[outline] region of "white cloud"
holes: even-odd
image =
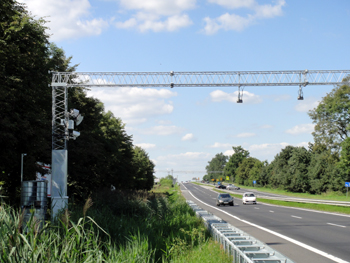
[[[33,15],[40,17],[45,17],[46,21],[50,21],[46,24],[48,27],[48,33],[52,34],[51,39],[53,41],[59,41],[65,39],[77,38],[101,34],[102,30],[109,26],[109,22],[100,18],[89,19],[91,7],[89,0],[45,0],[44,2],[41,0],[21,0],[28,6],[28,10],[32,12]]]
[[[146,150],[149,149],[155,148],[156,146],[155,144],[147,143],[138,143],[140,144],[135,144],[135,145],[140,147]]]
[[[208,147],[213,148],[227,148],[232,146],[231,144],[227,143],[220,143],[216,142],[212,145]]]
[[[244,8],[251,8],[255,6],[256,5],[256,1],[254,0],[208,0],[209,3],[212,3],[217,4],[230,9]]]
[[[257,158],[262,161],[265,160],[269,160],[267,161],[271,162],[277,154],[281,152],[281,150],[288,146],[303,147],[308,148],[308,142],[302,142],[294,144],[286,143],[287,142],[283,142],[279,143],[274,143],[254,144],[246,148],[250,151],[250,156]]]
[[[284,148],[291,144],[285,143],[287,142],[283,142],[281,143],[275,143],[269,144],[271,143],[259,144],[254,144],[249,146],[248,149],[250,153],[250,157],[251,156],[255,157],[262,161],[267,160],[272,161],[274,156],[278,153]]]
[[[236,14],[232,14],[226,13],[216,18],[205,17],[204,20],[206,25],[203,31],[208,35],[213,34],[220,30],[224,30],[227,31],[232,30],[237,31],[241,31],[255,23],[260,19],[266,19],[275,17],[283,15],[282,8],[285,4],[285,0],[279,0],[276,5],[272,5],[268,4],[264,5],[259,5],[257,1],[253,0],[246,0],[248,1],[240,0],[236,1],[228,0],[208,0],[212,3],[217,4],[226,8],[234,9],[241,8],[246,8],[252,11],[252,14],[249,14],[245,17]]]
[[[169,125],[173,123],[169,120],[156,120],[156,124],[157,123],[161,125]]]
[[[238,95],[238,91],[236,91],[232,93],[227,93],[221,90],[216,90],[210,93],[211,100],[215,102],[227,101],[236,103],[237,101]],[[261,97],[258,95],[256,95],[247,91],[243,91],[243,103],[254,104],[261,103],[262,101]]]
[[[191,170],[189,169],[205,171],[205,166],[207,163],[212,157],[212,155],[208,153],[202,152],[184,152],[186,153],[175,154],[171,154],[163,156],[159,156],[157,159],[157,162],[162,164],[162,167],[158,168],[161,169],[167,167],[172,168],[176,171],[177,170],[184,170],[182,169]],[[182,168],[177,168],[177,167],[181,167]]]
[[[159,125],[161,126],[156,126],[151,128],[145,129],[142,130],[141,133],[152,135],[158,135],[165,136],[174,134],[178,134],[182,133],[184,129],[180,127],[174,126],[165,126]]]
[[[184,15],[178,16],[172,16],[163,21],[161,21],[158,19],[141,20],[136,17],[130,19],[124,22],[117,22],[115,27],[124,29],[136,27],[142,32],[151,31],[157,32],[166,31],[172,32],[184,27],[186,27],[192,24],[192,22],[189,18],[188,15]]]
[[[300,112],[307,112],[315,108],[319,105],[319,100],[313,97],[308,97],[303,100],[299,101],[299,103],[295,106],[295,110],[299,111]]]
[[[140,123],[145,122],[152,117],[172,113],[174,108],[171,101],[165,100],[178,95],[177,93],[166,89],[138,88],[96,88],[87,92],[87,96],[92,96],[97,98],[103,102],[107,111],[111,110],[116,117],[120,117],[125,123]]]
[[[247,138],[256,136],[256,134],[254,133],[239,133],[241,134],[237,134],[236,137],[241,138]]]
[[[184,141],[195,141],[196,139],[192,133],[187,133],[189,134],[184,135],[181,140]]]
[[[234,154],[234,150],[232,149],[230,150],[228,150],[223,153],[224,155],[229,156],[233,155]]]
[[[141,10],[147,13],[166,16],[175,15],[187,10],[195,8],[196,4],[196,0],[173,0],[169,1],[161,0],[120,0],[121,6],[127,9],[132,10]]]
[[[301,125],[297,125],[292,128],[285,131],[287,133],[293,135],[297,135],[307,133],[311,134],[314,130],[314,124],[299,124]]]
[[[129,19],[123,22],[116,22],[116,28],[137,28],[140,32],[151,31],[157,32],[164,31],[175,31],[181,28],[192,25],[193,23],[187,14],[184,14],[185,11],[195,8],[196,4],[196,0],[175,0],[171,1],[157,0],[120,0],[120,3],[123,8],[127,10],[136,10],[137,12]]]

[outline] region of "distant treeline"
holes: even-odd
[[[253,186],[253,180],[259,186],[265,186],[287,190],[293,192],[306,192],[318,194],[329,191],[335,191],[346,192],[345,183],[350,181],[350,140],[349,136],[350,126],[350,86],[344,84],[333,89],[330,93],[326,95],[315,109],[309,111],[309,115],[315,125],[313,135],[314,139],[314,143],[309,143],[308,149],[301,147],[288,146],[283,149],[277,154],[272,162],[262,161],[250,156],[249,151],[245,150],[241,146],[233,147],[234,154],[230,157],[226,156],[222,153],[218,153],[206,166],[206,171],[223,171],[223,174],[213,173],[209,173],[202,178],[205,180],[220,179],[229,176],[231,182],[248,186]]]
[[[49,37],[45,32],[45,19],[36,19],[27,11],[25,6],[13,0],[1,0],[0,5],[0,135],[0,196],[6,196],[5,200],[10,203],[17,203],[20,194],[21,154],[26,153],[24,160],[24,180],[33,180],[40,169],[35,163],[39,162],[51,164],[52,100],[52,88],[47,86],[51,81],[51,76],[47,71],[73,72],[78,65],[71,65],[71,57],[66,57],[64,51],[53,43],[49,43]],[[69,141],[68,176],[68,192],[71,200],[85,198],[98,188],[109,187],[113,186],[118,189],[149,189],[153,186],[154,178],[154,165],[145,151],[139,147],[133,145],[132,136],[127,134],[122,120],[116,117],[110,112],[104,112],[104,106],[99,100],[87,97],[85,89],[81,88],[69,88],[68,103],[68,109],[79,109],[84,116],[84,120],[77,128],[82,134],[76,141]]]

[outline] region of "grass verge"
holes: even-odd
[[[132,191],[115,191],[105,190],[97,193],[83,205],[70,205],[69,210],[64,211],[56,222],[48,223],[40,230],[34,216],[25,224],[23,214],[4,204],[0,205],[0,262],[7,262],[131,262],[135,263],[162,262],[232,262],[232,258],[224,253],[218,244],[214,242],[200,220],[186,203],[179,190],[164,182],[152,192]],[[22,231],[22,225],[27,224],[28,231]]]

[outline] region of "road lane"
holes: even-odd
[[[340,216],[329,213],[317,213],[312,211],[260,204],[254,205],[243,205],[240,199],[235,198],[235,206],[218,207],[219,210],[227,212],[235,216],[241,220],[245,220],[262,227],[270,229],[293,239],[301,242],[344,260],[349,261],[350,257],[348,252],[350,236],[350,227],[349,222],[350,217],[346,216]],[[279,238],[270,234],[243,223],[228,216],[220,213],[217,209],[213,209],[199,202],[193,198],[187,193],[183,194],[208,211],[213,213],[237,227],[266,243],[271,243],[273,248],[279,251],[297,262],[333,262],[328,258],[322,257],[314,253],[295,245],[288,241],[282,239],[279,242],[273,241]],[[192,184],[185,184],[195,197],[211,206],[216,206],[215,200],[217,193],[199,186]],[[328,223],[345,226],[345,228],[327,224]],[[247,230],[252,232],[251,234]]]

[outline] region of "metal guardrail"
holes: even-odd
[[[196,215],[202,219],[205,225],[211,233],[215,241],[221,243],[226,253],[233,256],[233,262],[238,263],[295,263],[293,261],[275,250],[274,250],[264,243],[253,237],[241,230],[227,223],[223,220],[201,208],[192,201],[187,200],[188,205],[195,211]]]

